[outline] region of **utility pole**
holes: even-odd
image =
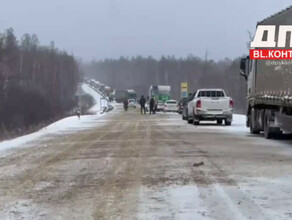
[[[209,54],[208,50],[206,50],[205,55],[205,62],[209,61],[208,60],[208,56]]]
[[[81,116],[81,83],[78,84],[78,88],[79,102],[79,110]]]

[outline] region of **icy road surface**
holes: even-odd
[[[85,129],[61,130],[26,144],[25,148],[18,147],[10,150],[10,154],[2,156],[0,162],[0,219],[123,219],[127,220],[136,219],[154,220],[159,219],[167,220],[176,219],[231,219],[292,219],[292,148],[291,141],[283,140],[266,140],[261,137],[252,136],[244,126],[245,118],[241,116],[235,116],[235,124],[230,127],[218,126],[214,124],[206,124],[196,127],[181,120],[181,116],[177,114],[140,115],[138,110],[123,111],[121,107],[117,107],[114,111],[102,117],[86,116],[86,122],[89,126]],[[203,161],[202,166],[192,166]]]

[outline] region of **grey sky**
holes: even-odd
[[[41,43],[46,45],[53,40],[58,47],[86,60],[106,58],[117,58],[122,55],[127,56],[139,55],[159,57],[163,55],[174,55],[178,57],[184,57],[190,54],[204,57],[205,51],[209,50],[209,57],[216,60],[226,57],[234,58],[247,52],[246,45],[248,38],[247,30],[254,32],[256,22],[291,5],[291,0],[247,0],[243,1],[233,0],[125,0],[46,0],[11,0],[7,1],[1,0],[0,27],[0,32],[10,27],[14,28],[17,35],[21,37],[24,33],[37,34]]]

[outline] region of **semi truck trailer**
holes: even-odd
[[[260,132],[264,132],[264,137],[268,139],[284,132],[292,133],[292,64],[291,60],[252,60],[247,57],[240,60],[240,74],[247,80],[247,108],[246,112],[247,118],[247,127],[249,127],[252,134],[259,134]],[[258,23],[258,25],[275,25],[276,29],[275,40],[277,41],[278,37],[279,27],[281,25],[292,25],[292,7],[291,7],[276,14],[269,17]],[[288,37],[286,45],[290,44],[290,41]],[[272,48],[259,48],[261,49],[270,49]],[[258,48],[252,48],[255,49],[260,49]]]

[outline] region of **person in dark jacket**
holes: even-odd
[[[144,96],[142,95],[140,99],[139,103],[141,107],[141,114],[143,114],[143,110],[145,115],[146,113],[146,107],[145,109],[146,100]]]
[[[154,98],[152,97],[150,100],[149,106],[150,108],[150,115],[151,113],[154,114],[155,102]]]
[[[157,109],[158,102],[156,98],[154,96],[154,115],[156,113]]]
[[[127,111],[128,109],[128,99],[124,99],[123,102],[124,106],[124,110]]]
[[[77,109],[76,114],[78,118],[79,120],[81,115],[81,114],[79,110],[78,111]]]

